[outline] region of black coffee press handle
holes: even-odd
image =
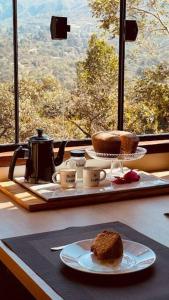
[[[25,148],[24,148],[21,146],[19,146],[14,152],[13,156],[10,163],[8,175],[8,179],[13,180],[14,171],[15,165],[16,167],[16,162],[18,158],[23,158],[25,157],[25,153],[29,150]]]

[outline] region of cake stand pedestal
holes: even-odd
[[[111,179],[115,177],[116,176],[123,176],[124,174],[124,165],[123,167],[124,162],[130,161],[134,161],[142,158],[147,152],[147,150],[145,148],[141,147],[137,147],[137,148],[135,153],[127,154],[117,154],[101,153],[96,153],[92,147],[87,149],[86,148],[86,152],[89,156],[90,157],[95,159],[102,160],[110,161],[111,163],[110,174],[108,174],[108,179]]]

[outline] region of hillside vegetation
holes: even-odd
[[[18,31],[19,65],[20,117],[20,140],[24,141],[35,132],[35,128],[43,127],[47,133],[57,139],[68,138],[79,138],[90,137],[93,132],[101,129],[105,130],[117,128],[117,96],[118,74],[118,43],[119,21],[119,0],[38,0],[18,0]],[[137,41],[133,43],[126,43],[125,82],[125,128],[140,133],[154,133],[167,132],[169,128],[168,120],[169,86],[169,66],[168,62],[169,56],[169,5],[166,1],[154,0],[132,0],[128,2],[127,13],[128,19],[137,19],[139,30]],[[10,0],[1,0],[0,9],[0,143],[14,142],[14,110],[13,69],[12,5]],[[50,20],[52,15],[61,16],[67,16],[71,29],[67,40],[53,41],[50,36]]]

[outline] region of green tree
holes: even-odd
[[[64,126],[66,126],[64,123],[64,108],[63,101],[68,102],[69,97],[69,93],[64,90],[56,79],[56,78],[50,76],[46,76],[40,80],[34,80],[29,78],[20,80],[19,87],[19,102],[20,110],[19,114],[20,122],[20,142],[25,142],[28,138],[36,133],[36,128],[43,128],[45,132],[55,138],[60,139],[66,136]],[[14,93],[12,84],[6,82],[0,84],[0,143],[14,143]]]
[[[166,77],[166,70],[160,63],[168,65],[168,54],[167,50],[168,44],[166,37],[168,38],[169,30],[169,21],[168,16],[169,2],[158,0],[132,0],[127,2],[127,19],[136,19],[139,27],[139,34],[137,39],[137,43],[130,43],[126,44],[126,63],[125,76],[125,128],[142,133],[155,133],[168,130],[168,85]],[[95,17],[99,20],[100,26],[112,36],[119,35],[119,8],[120,0],[89,0],[89,4]],[[160,77],[166,78],[161,82]],[[157,77],[157,82],[156,80],[153,76]],[[151,69],[147,66],[151,65]]]
[[[168,1],[162,0],[132,0],[126,1],[127,9],[126,15],[127,15],[126,19],[132,19],[137,20],[138,27],[139,29],[136,43],[126,43],[126,69],[131,71],[126,71],[126,77],[133,77],[137,72],[138,76],[141,68],[141,72],[144,66],[145,65],[156,65],[163,62],[167,61],[168,53],[169,20],[168,15],[169,9],[169,5]],[[89,0],[89,5],[91,8],[93,14],[98,20],[101,28],[110,34],[110,37],[114,37],[119,35],[119,25],[120,7],[119,9],[120,0]]]
[[[154,30],[154,26],[157,26],[155,31],[162,31],[169,34],[169,28],[167,8],[169,8],[169,4],[167,4],[165,0],[131,0],[127,2],[127,13],[128,17],[136,18],[139,24],[139,29],[143,28],[148,25],[148,30]],[[119,8],[120,0],[89,0],[89,6],[91,7],[93,15],[98,19],[99,19],[101,28],[108,30],[114,35],[119,34]]]
[[[6,82],[7,83],[0,83],[0,141],[3,143],[7,143],[14,142],[14,106],[13,89],[10,83]]]
[[[117,68],[118,62],[115,50],[112,46],[108,45],[103,39],[99,39],[96,35],[93,35],[89,41],[86,59],[85,59],[77,64],[77,88],[72,92],[71,105],[67,115],[68,119],[83,133],[83,136],[90,137],[93,131],[103,129],[114,128],[116,121],[115,115],[117,99]]]
[[[22,141],[34,133],[37,127],[42,127],[46,133],[57,139],[61,139],[66,136],[66,133],[64,121],[64,109],[69,99],[69,93],[65,90],[63,88],[60,83],[55,77],[51,76],[46,76],[40,80],[36,80],[24,79],[20,81],[20,107],[21,127],[20,132]]]
[[[125,125],[128,130],[136,131],[138,133],[156,133],[165,132],[169,131],[169,74],[169,67],[166,65],[159,65],[153,69],[149,69],[145,70],[143,76],[135,82],[134,88],[127,97],[126,101],[125,110]]]

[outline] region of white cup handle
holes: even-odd
[[[52,175],[52,179],[53,183],[58,183],[57,178],[57,174],[60,172],[56,172]]]
[[[106,177],[106,171],[102,169],[100,172],[101,173],[103,173],[103,176],[101,176],[100,181],[103,181]]]

